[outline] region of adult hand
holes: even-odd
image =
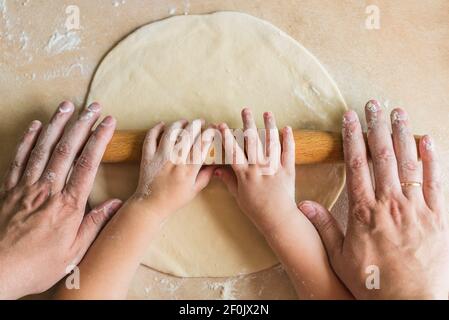
[[[68,273],[70,268],[78,264],[102,227],[121,205],[120,200],[115,199],[106,201],[85,215],[86,204],[102,155],[114,131],[116,121],[111,117],[106,117],[92,134],[91,130],[100,115],[100,106],[94,103],[84,110],[71,125],[67,124],[74,111],[74,105],[69,102],[63,102],[54,114],[49,124],[43,127],[39,121],[32,122],[19,144],[13,161],[3,182],[0,194],[0,298],[13,299],[47,290]]]
[[[430,298],[447,299],[449,288],[449,247],[448,216],[443,197],[439,169],[433,142],[429,136],[424,136],[419,143],[419,149],[422,160],[422,169],[418,161],[416,145],[408,124],[407,115],[403,109],[394,109],[391,115],[393,132],[392,139],[382,108],[377,101],[371,100],[366,107],[366,117],[368,125],[368,144],[372,159],[374,179],[372,184],[367,158],[367,154],[360,123],[355,112],[351,111],[345,114],[343,122],[344,149],[347,174],[347,187],[349,195],[349,218],[346,236],[342,232],[334,219],[327,210],[318,204],[311,202],[300,203],[300,209],[312,222],[318,230],[325,245],[332,265],[337,274],[357,298],[401,299],[414,298]]]

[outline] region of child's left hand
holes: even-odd
[[[150,201],[157,206],[159,212],[165,217],[181,208],[189,202],[203,189],[207,186],[213,175],[214,167],[210,166],[201,168],[207,156],[215,132],[212,128],[208,128],[201,134],[204,121],[197,119],[189,123],[185,120],[176,121],[166,129],[163,123],[159,123],[148,132],[144,142],[138,187],[131,201]]]

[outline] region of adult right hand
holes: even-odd
[[[392,138],[382,109],[377,101],[371,100],[365,108],[368,127],[368,144],[372,159],[374,175],[374,186],[371,180],[364,141],[360,123],[355,112],[351,111],[345,114],[343,122],[344,149],[347,174],[347,187],[349,195],[349,217],[346,235],[342,233],[335,220],[325,208],[315,202],[304,202],[299,205],[301,211],[308,217],[318,230],[327,250],[332,266],[337,274],[356,298],[400,299],[427,298],[447,299],[449,290],[449,250],[448,213],[445,208],[440,174],[433,141],[429,136],[424,136],[418,144],[422,161],[422,170],[418,161],[416,145],[408,125],[407,115],[403,109],[394,109],[391,115],[393,133]]]
[[[102,227],[121,205],[121,200],[113,199],[105,202],[85,215],[87,199],[92,187],[95,175],[105,149],[114,132],[115,120],[111,117],[106,117],[91,135],[91,129],[100,116],[100,106],[94,103],[87,107],[71,125],[66,125],[74,112],[74,104],[64,101],[58,108],[48,125],[42,128],[40,121],[32,122],[19,144],[13,161],[3,182],[0,192],[0,299],[13,299],[47,290],[68,273],[70,268],[78,264]]]

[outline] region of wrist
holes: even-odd
[[[274,207],[270,207],[262,209],[258,212],[253,213],[250,218],[257,227],[264,235],[268,235],[276,233],[278,229],[283,229],[285,225],[289,225],[292,218],[296,215],[298,210],[294,201],[284,203],[280,206]]]
[[[153,217],[161,220],[165,220],[172,212],[173,210],[167,205],[167,201],[153,197],[149,196],[143,197],[135,194],[129,198],[126,202],[124,206],[124,210],[129,210],[132,212],[138,212],[146,216]]]
[[[0,300],[15,300],[28,294],[20,292],[21,285],[17,282],[17,287],[13,287],[11,284],[11,277],[16,277],[15,273],[7,267],[13,267],[13,264],[10,263],[7,255],[0,253],[0,266],[1,264],[0,273]]]

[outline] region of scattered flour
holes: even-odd
[[[56,174],[54,172],[50,171],[46,173],[44,178],[50,182],[53,182],[55,180],[56,176]]]
[[[168,12],[170,16],[171,15],[175,15],[175,14],[177,10],[176,6],[171,6],[173,7],[170,7]]]
[[[6,15],[7,8],[6,5],[6,0],[0,0],[0,12],[2,15],[2,16]]]
[[[11,26],[11,23],[8,16],[7,11],[7,7],[6,0],[0,0],[0,11],[3,22],[6,30],[9,30]]]
[[[319,90],[311,84],[309,84],[309,85],[311,92],[313,92],[317,97],[321,96],[321,94]]]
[[[188,15],[190,10],[190,1],[188,0],[184,0],[184,15]]]
[[[325,119],[325,115],[318,112],[317,111],[313,104],[308,97],[307,98],[299,87],[295,87],[293,90],[292,94],[308,109],[312,111],[317,117],[324,120]],[[315,93],[314,91],[314,96],[315,94],[318,98],[319,96]],[[317,91],[318,91],[316,88],[314,89]]]
[[[168,292],[171,294],[172,294],[181,287],[182,281],[181,279],[177,280],[171,280],[163,278],[154,277],[154,280],[162,285],[164,291]],[[145,290],[146,293],[150,291],[150,288],[146,287]]]
[[[114,0],[112,3],[113,6],[116,7],[120,7],[118,6],[123,5],[127,2],[124,0],[120,0],[122,1],[118,0]]]
[[[227,300],[236,300],[235,294],[236,292],[235,285],[239,279],[240,278],[231,278],[231,279],[221,282],[212,282],[207,284],[208,289],[215,291],[219,289],[220,299]]]
[[[24,50],[28,47],[29,39],[28,35],[23,31],[22,31],[19,38],[20,44],[20,50]]]
[[[85,69],[83,64],[78,62],[71,65],[67,67],[59,68],[61,69],[50,70],[43,74],[42,78],[44,79],[42,80],[52,80],[57,78],[66,77],[67,77],[73,74],[78,70],[79,75],[85,75],[86,73]]]
[[[81,41],[79,36],[76,31],[70,31],[63,34],[58,31],[55,31],[49,40],[45,48],[46,52],[51,55],[59,54],[65,51],[69,51],[73,50],[78,49],[79,45]]]

